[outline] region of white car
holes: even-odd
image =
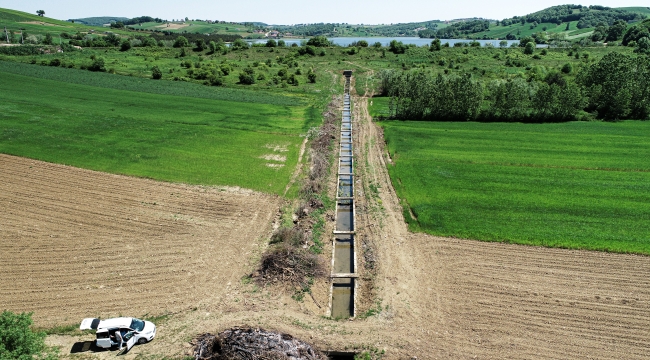
[[[96,346],[103,348],[121,347],[125,346],[128,352],[135,343],[144,344],[152,340],[156,334],[156,327],[153,323],[130,317],[122,317],[103,320],[95,318],[89,318],[83,319],[80,326],[80,330],[96,330]]]

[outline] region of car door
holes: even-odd
[[[137,338],[137,334],[134,330],[129,329],[127,333],[124,336],[124,340],[126,343],[126,348],[125,352],[128,352],[135,345]]]

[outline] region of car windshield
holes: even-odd
[[[143,330],[145,325],[144,321],[140,320],[136,318],[133,318],[131,323],[129,327],[134,330],[138,331],[142,331]]]

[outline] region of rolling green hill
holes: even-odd
[[[79,23],[92,26],[103,26],[104,24],[108,24],[112,22],[122,22],[127,20],[130,18],[122,17],[118,17],[107,16],[103,17],[93,17],[77,19],[72,19],[68,21],[74,21],[75,23]]]
[[[611,8],[596,6],[585,7],[578,5],[562,5],[552,7],[523,16],[519,16],[494,22],[483,20],[477,20],[453,23],[450,27],[439,29],[428,29],[419,33],[419,37],[432,38],[459,38],[482,39],[517,39],[534,34],[545,33],[548,38],[555,34],[556,38],[573,39],[589,36],[600,23],[610,26],[617,20],[622,20],[632,24],[650,16],[650,9],[645,7]]]
[[[6,28],[8,32],[12,32],[16,34],[16,41],[19,41],[21,32],[30,35],[35,35],[44,36],[49,33],[53,38],[55,45],[61,41],[61,33],[67,33],[71,34],[80,33],[84,34],[91,33],[102,33],[107,30],[100,26],[90,26],[83,24],[63,21],[46,17],[41,17],[36,15],[14,10],[0,8],[0,29]],[[129,32],[111,29],[111,31],[120,34],[126,34]],[[3,43],[7,41],[3,37],[2,42]],[[4,37],[4,32],[1,36]]]

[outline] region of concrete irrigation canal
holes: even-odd
[[[333,250],[331,280],[330,316],[334,318],[349,318],[355,316],[356,271],[355,232],[355,214],[354,181],[353,167],[354,163],[352,133],[353,135],[350,94],[350,87],[352,71],[344,71],[345,79],[344,101],[342,117],[340,149],[339,158],[335,224],[333,235]]]

